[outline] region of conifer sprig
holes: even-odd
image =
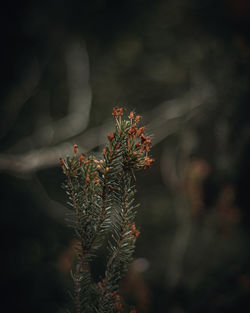
[[[135,222],[136,209],[138,205],[134,204],[136,190],[134,185],[135,181],[135,171],[150,167],[154,160],[149,155],[151,144],[151,136],[145,136],[145,127],[137,127],[142,117],[130,111],[128,119],[123,119],[124,108],[114,108],[112,113],[116,123],[114,132],[107,135],[108,142],[103,151],[103,158],[98,160],[93,155],[78,154],[78,146],[74,144],[74,155],[65,159],[60,159],[61,168],[66,176],[64,187],[68,196],[70,211],[67,218],[70,227],[73,227],[77,241],[75,246],[76,257],[72,272],[74,286],[73,297],[75,313],[113,313],[124,312],[119,291],[119,281],[127,271],[135,248],[135,243],[140,232],[136,229]],[[106,242],[106,238],[110,238],[107,248],[109,252],[104,276],[101,281],[95,283],[91,273],[91,263],[96,256],[100,247]]]

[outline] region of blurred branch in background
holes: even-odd
[[[0,139],[4,137],[13,126],[18,115],[24,103],[30,99],[33,95],[35,91],[38,86],[40,77],[40,70],[39,66],[38,61],[35,57],[33,57],[25,70],[24,70],[20,79],[12,88],[8,94],[5,100],[5,110],[4,118],[1,122],[1,126]]]
[[[34,131],[34,133],[25,138],[21,138],[15,145],[10,147],[8,151],[16,150],[19,146],[26,147],[32,147],[23,154],[13,154],[1,155],[0,166],[1,170],[7,170],[13,173],[17,172],[19,174],[33,171],[50,166],[56,165],[60,155],[69,153],[69,144],[65,143],[66,140],[80,134],[86,129],[88,125],[91,106],[91,90],[89,84],[89,65],[88,56],[84,42],[76,41],[69,44],[65,52],[65,61],[67,69],[68,86],[69,92],[68,106],[67,110],[68,112],[66,116],[57,121],[53,121],[50,115],[45,121],[42,116],[44,125]],[[24,87],[18,87],[24,92],[26,91]],[[33,149],[38,146],[43,146],[39,149]],[[32,83],[34,79],[34,75],[32,75]],[[23,100],[23,96],[18,99]]]
[[[66,55],[69,85],[69,114],[65,117],[56,122],[52,122],[39,129],[28,138],[22,139],[17,145],[21,145],[25,146],[25,142],[29,141],[31,147],[36,146],[42,139],[47,138],[47,141],[42,141],[44,146],[39,149],[32,149],[21,154],[15,154],[4,153],[0,154],[0,170],[18,174],[36,171],[40,169],[57,165],[60,156],[70,154],[72,147],[72,143],[77,142],[81,151],[87,152],[104,144],[105,139],[103,135],[107,129],[110,129],[110,121],[106,119],[101,126],[92,128],[85,131],[88,125],[89,116],[91,107],[91,93],[88,81],[88,59],[85,47],[78,44],[69,47]],[[197,73],[193,73],[190,84],[191,88],[183,97],[164,102],[148,112],[142,112],[145,116],[148,123],[148,128],[153,134],[155,143],[159,143],[165,139],[170,135],[179,131],[180,127],[183,127],[183,122],[190,123],[190,118],[194,118],[202,106],[215,104],[214,99],[214,92],[212,87],[204,78],[202,79]],[[11,152],[12,147],[8,148]]]

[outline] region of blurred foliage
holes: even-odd
[[[154,155],[157,161],[149,173],[141,173],[138,178],[138,200],[141,204],[137,219],[142,235],[137,242],[136,261],[123,285],[124,295],[136,304],[139,312],[237,312],[245,307],[249,310],[250,275],[249,250],[249,200],[250,112],[249,108],[250,62],[250,10],[248,1],[149,0],[113,1],[109,0],[79,1],[45,1],[5,2],[1,14],[1,112],[0,134],[1,206],[3,214],[1,221],[2,237],[4,241],[2,257],[4,261],[2,285],[7,293],[2,307],[14,312],[63,312],[67,299],[66,291],[70,284],[68,269],[73,258],[71,236],[64,223],[65,199],[60,187],[63,177],[57,164],[59,156],[69,153],[73,143],[78,143],[81,149],[101,151],[103,139],[109,127],[109,116],[114,105],[125,106],[145,116],[145,123],[149,125],[148,131],[154,134]],[[96,265],[97,274],[102,266],[101,259]]]

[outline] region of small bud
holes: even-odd
[[[122,114],[123,116],[124,108],[120,108],[116,110],[119,112],[117,113],[121,116]]]
[[[103,154],[106,155],[107,154],[107,150],[104,148],[103,150]]]
[[[125,108],[114,108],[112,114],[114,117],[121,116],[123,115],[124,109]]]
[[[147,168],[151,166],[151,165],[155,160],[146,156],[144,160],[144,165],[143,163],[144,168]]]
[[[116,117],[117,115],[117,108],[113,108],[113,110],[112,115]]]
[[[105,172],[107,172],[111,169],[109,167],[106,167]]]
[[[79,158],[80,163],[83,164],[84,162],[84,156],[82,154]]]
[[[147,140],[147,136],[146,138],[143,134],[139,137],[141,138],[141,143],[143,143]]]
[[[65,165],[65,160],[62,158],[60,158],[60,163],[61,167],[64,167]]]
[[[136,133],[137,133],[137,129],[133,126],[128,130],[128,135],[133,138],[134,138]]]
[[[86,182],[89,183],[90,182],[90,178],[87,176],[86,178]]]
[[[135,121],[135,122],[139,122],[142,118],[142,116],[138,116],[140,115],[136,116]]]
[[[108,134],[107,137],[109,141],[112,141],[114,139],[115,135],[114,133],[110,133],[112,134]]]
[[[133,240],[135,241],[140,234],[140,231],[137,230],[135,225],[134,222],[131,226],[132,236],[133,234]]]
[[[134,117],[135,112],[131,111],[128,117],[129,119],[133,119]]]
[[[139,128],[136,135],[138,136],[136,137],[140,137],[143,133],[145,129],[145,127],[140,127],[142,128]]]
[[[150,146],[148,145],[144,145],[143,150],[147,152],[151,151],[150,150]]]
[[[78,145],[76,144],[74,144],[74,152],[77,153],[78,153]]]

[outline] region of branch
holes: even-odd
[[[144,113],[146,121],[149,121],[148,128],[154,135],[153,143],[158,144],[174,133],[178,132],[183,125],[183,121],[191,123],[190,119],[199,116],[201,109],[208,103],[210,106],[212,101],[214,101],[214,94],[213,87],[206,81],[198,75],[193,80],[192,88],[185,94],[182,97],[166,101],[160,104],[154,109]],[[7,153],[0,154],[0,171],[7,171],[13,174],[23,174],[36,171],[43,168],[57,166],[59,157],[71,154],[72,145],[77,141],[81,150],[87,152],[106,143],[103,134],[106,130],[111,128],[111,122],[108,118],[101,126],[88,129],[81,135],[75,136],[72,140],[47,147],[32,150],[25,153],[16,155]]]

